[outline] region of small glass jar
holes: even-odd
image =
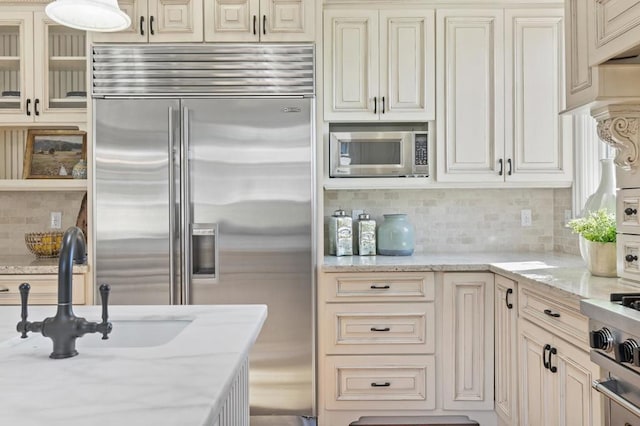
[[[345,210],[337,209],[329,219],[329,255],[344,256],[353,255],[353,235],[352,218],[346,214]]]
[[[357,228],[358,254],[362,256],[367,256],[376,255],[376,221],[370,218],[370,214],[363,213],[358,216]]]
[[[385,214],[383,223],[379,226],[377,236],[378,254],[390,256],[409,256],[413,254],[414,250],[414,226],[409,222],[406,214]]]

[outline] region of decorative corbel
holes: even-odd
[[[597,122],[597,132],[600,139],[607,144],[616,149],[616,154],[614,162],[617,166],[627,171],[635,171],[640,161],[639,155],[640,151],[639,146],[639,141],[640,105],[622,104],[613,104],[592,111],[591,114]]]

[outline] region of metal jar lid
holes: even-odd
[[[347,216],[346,211],[345,211],[341,209],[336,209],[338,210],[335,210],[332,216],[336,217]]]
[[[358,215],[358,220],[370,220],[370,215],[367,213],[362,213]]]

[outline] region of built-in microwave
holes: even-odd
[[[396,130],[392,131],[330,131],[329,136],[330,177],[429,177],[429,166],[428,133],[424,131],[409,131]]]

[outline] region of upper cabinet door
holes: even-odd
[[[428,9],[391,11],[380,10],[380,119],[396,121],[401,120],[426,121],[435,119],[435,74],[434,11]]]
[[[446,10],[437,10],[436,20],[437,58],[436,80],[437,94],[437,180],[445,182],[502,182],[505,178],[500,172],[504,170],[504,164],[500,165],[504,148],[504,89],[503,70],[504,64],[503,13],[501,9],[472,10],[456,9]]]
[[[203,39],[203,18],[202,14],[203,6],[203,0],[149,0],[149,42],[201,42]]]
[[[131,25],[127,28],[121,31],[115,32],[90,32],[93,42],[132,42],[143,43],[148,41],[148,35],[149,31],[148,24],[148,7],[147,0],[118,0],[118,7],[130,17]]]
[[[22,12],[4,11],[0,17],[0,122],[20,123],[33,121],[33,107],[32,103],[33,91],[33,55],[30,47],[34,45],[33,40],[33,16],[31,12]]]
[[[506,10],[506,72],[505,81],[507,105],[505,110],[506,154],[508,161],[506,181],[571,181],[570,141],[563,144],[564,120],[571,119],[558,115],[564,106],[563,45],[563,9],[551,9],[549,10]]]
[[[260,7],[259,0],[207,0],[204,5],[205,23],[205,41],[213,41],[256,42],[260,40]]]
[[[314,9],[315,5],[313,0],[260,0],[260,40],[264,42],[309,41],[314,41]]]
[[[326,10],[324,14],[324,119],[328,121],[341,121],[356,120],[365,121],[378,120],[378,113],[381,103],[378,91],[379,81],[378,68],[379,64],[378,53],[378,10]]]
[[[585,104],[596,98],[597,89],[597,67],[591,67],[589,63],[589,49],[593,28],[589,25],[588,2],[581,0],[566,0],[564,12],[565,26],[565,58],[566,106],[568,110]]]

